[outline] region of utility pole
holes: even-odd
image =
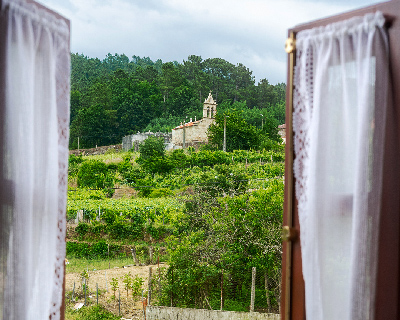
[[[226,152],[226,120],[227,116],[225,114],[224,119],[224,130],[223,145],[223,151]]]
[[[186,128],[184,123],[183,130],[183,136],[182,141],[183,139],[182,144],[182,149],[185,149],[186,145],[185,146],[186,132]]]
[[[182,149],[185,149],[186,145],[186,123],[188,116],[186,116],[186,118],[183,124],[183,130],[182,145]]]
[[[262,116],[262,131],[263,129],[263,114],[259,114]]]

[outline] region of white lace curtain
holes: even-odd
[[[1,198],[1,252],[0,269],[1,275],[0,316],[4,319],[59,319],[62,300],[62,288],[64,272],[65,246],[65,218],[68,156],[69,92],[70,59],[69,46],[69,27],[65,20],[34,4],[23,1],[2,0],[1,14],[6,30],[5,55],[5,95],[1,124],[3,138],[1,152],[3,162]]]
[[[365,320],[373,318],[377,254],[377,241],[381,199],[382,161],[388,80],[388,46],[387,35],[383,26],[385,21],[383,15],[379,12],[322,27],[299,32],[296,37],[296,60],[293,121],[295,150],[294,170],[295,174],[301,234],[302,261],[306,300],[306,315],[308,320]]]

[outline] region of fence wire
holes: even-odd
[[[179,271],[171,267],[168,268],[154,268],[149,279],[149,304],[159,306],[166,306],[186,308],[195,308],[215,310],[234,311],[252,311],[264,313],[279,313],[281,288],[280,284],[281,278],[281,272],[280,268],[272,269],[255,268],[254,281],[252,269],[216,273],[212,268],[203,270],[202,274],[197,274],[197,279],[193,279],[192,285],[185,283],[187,279],[182,278],[182,274],[177,274]],[[194,275],[189,272],[187,274],[188,278]]]

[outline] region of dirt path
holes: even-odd
[[[113,291],[110,284],[112,278],[117,278],[118,281],[121,299],[121,316],[127,319],[143,319],[143,308],[140,296],[134,300],[130,291],[128,298],[124,289],[123,276],[129,272],[130,272],[133,278],[137,275],[144,279],[143,291],[147,291],[148,283],[149,268],[152,267],[153,274],[157,271],[158,265],[150,265],[148,266],[132,266],[128,267],[103,270],[89,271],[89,280],[88,285],[90,293],[87,293],[91,304],[96,304],[96,284],[98,284],[99,292],[99,303],[118,316],[119,309],[118,298],[118,289],[116,293],[116,299],[114,299]],[[71,301],[73,288],[75,282],[74,301],[69,303],[84,302],[84,295],[82,291],[82,287],[81,278],[79,273],[70,273],[66,275],[66,286],[67,300]],[[160,267],[165,267],[166,265],[160,263]]]

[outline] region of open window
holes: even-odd
[[[70,63],[69,36],[70,32],[69,21],[32,0],[0,0],[0,181],[0,319],[64,319],[63,296],[65,245],[65,217],[67,182],[69,119],[69,87]]]
[[[400,193],[398,164],[400,128],[399,124],[400,92],[397,87],[400,82],[400,1],[396,0],[295,27],[289,31],[287,46],[289,57],[286,126],[286,157],[284,222],[286,237],[283,247],[283,269],[281,311],[283,319],[399,319],[399,209]]]

